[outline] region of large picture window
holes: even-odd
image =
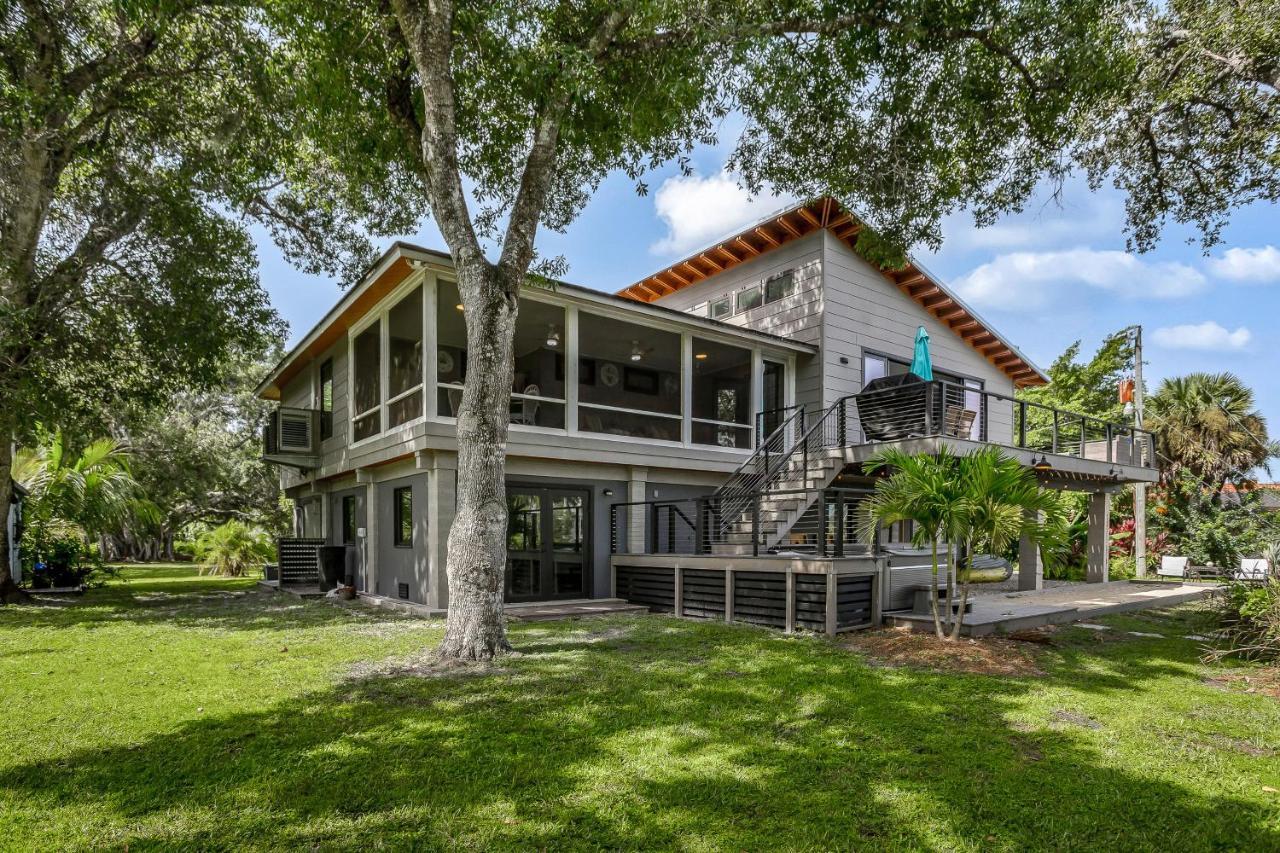
[[[750,400],[752,357],[750,350],[696,338],[693,342],[692,415],[692,439],[694,443],[726,447],[747,448],[751,446],[751,425]]]
[[[380,325],[377,321],[357,335],[353,345],[353,360],[354,406],[353,429],[354,439],[358,441],[378,434],[381,430],[381,358]]]
[[[582,431],[672,441],[681,441],[681,341],[679,335],[603,316],[583,314],[579,320],[579,352],[580,356],[578,428]]]
[[[388,356],[389,360],[387,405],[388,409],[388,427],[395,427],[420,417],[423,413],[422,372],[423,335],[422,322],[422,290],[419,286],[388,312]]]

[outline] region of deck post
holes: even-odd
[[[927,382],[925,386],[925,426],[924,435],[929,436],[934,435],[933,422],[934,382]]]
[[[837,609],[838,583],[833,564],[828,570],[826,576],[825,615],[825,632],[828,636],[835,637],[837,630]]]
[[[751,531],[751,537],[752,541],[751,546],[752,556],[759,556],[759,538],[760,516],[760,497],[759,493],[754,493],[752,500]]]
[[[1090,583],[1104,583],[1109,580],[1110,514],[1110,493],[1100,491],[1090,494],[1088,506],[1087,561],[1086,581]]]
[[[674,575],[674,582],[673,586],[674,592],[674,615],[677,617],[683,617],[683,571],[678,565],[673,569]]]
[[[796,594],[794,573],[792,569],[788,568],[785,574],[785,625],[784,627],[785,633],[790,634],[794,632],[795,619],[795,596]]]
[[[1052,435],[1051,452],[1057,455],[1058,451],[1059,423],[1060,410],[1054,409],[1053,412]]]
[[[732,622],[734,619],[734,589],[735,585],[734,570],[730,568],[725,570],[725,622]]]
[[[819,557],[825,557],[828,555],[826,541],[827,532],[826,515],[826,490],[820,490],[818,494],[817,507],[817,531],[816,552]]]
[[[704,514],[707,510],[708,506],[706,500],[700,498],[695,500],[694,546],[693,551],[694,555],[698,555],[703,553],[704,538]]]
[[[1026,401],[1018,401],[1019,419],[1019,434],[1018,445],[1021,449],[1026,447],[1027,433],[1027,405]]]
[[[1025,535],[1020,538],[1018,556],[1018,591],[1030,591],[1043,589],[1043,560],[1038,544],[1029,537]],[[1038,522],[1043,519],[1044,514],[1024,509],[1024,518]]]
[[[834,556],[838,558],[844,557],[844,530],[845,526],[844,495],[844,491],[836,490],[835,517],[836,527],[834,535]]]

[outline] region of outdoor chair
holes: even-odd
[[[1235,575],[1235,580],[1251,583],[1263,583],[1267,578],[1270,571],[1270,565],[1266,559],[1256,558],[1241,558],[1240,566]]]
[[[944,420],[944,431],[947,436],[962,438],[969,438],[972,433],[972,429],[977,413],[960,405],[954,404],[946,406]]]
[[[517,423],[525,425],[535,425],[540,401],[523,399],[519,401],[520,407],[515,419]],[[523,394],[529,396],[541,396],[540,387],[534,383],[524,387]]]
[[[1187,578],[1189,563],[1189,558],[1185,557],[1171,556],[1162,556],[1159,568],[1157,570],[1157,576],[1164,578],[1176,578],[1182,580]]]

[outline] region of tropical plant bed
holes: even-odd
[[[879,666],[838,640],[649,615],[510,625],[518,653],[488,667],[438,664],[428,653],[441,636],[441,624],[362,604],[302,601],[256,588],[253,580],[198,576],[192,566],[123,569],[123,578],[77,599],[0,610],[0,707],[11,733],[0,759],[0,836],[11,849],[369,849],[755,849],[1142,850],[1277,849],[1280,840],[1280,702],[1227,679],[1259,677],[1261,666],[1205,664],[1191,635],[1204,611],[1108,618],[1107,642],[1078,626],[1057,631],[1048,643],[984,642],[973,647],[1022,649],[1040,674],[937,672],[909,663]]]

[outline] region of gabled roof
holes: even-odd
[[[641,302],[650,303],[774,250],[787,243],[823,230],[829,231],[856,253],[856,236],[865,227],[863,222],[836,198],[824,197],[782,210],[619,291],[618,295]],[[895,270],[880,270],[885,278],[1010,378],[1018,388],[1048,384],[1048,378],[1040,369],[938,279],[925,270],[919,263],[909,258],[907,265]]]

